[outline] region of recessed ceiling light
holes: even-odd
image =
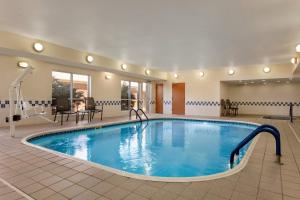
[[[290,62],[293,64],[297,64],[298,60],[297,57],[292,57],[294,58],[291,58]]]
[[[234,75],[235,74],[235,70],[233,69],[229,69],[228,71],[228,75]]]
[[[204,72],[202,71],[199,73],[200,77],[203,77],[204,76]]]
[[[26,68],[29,67],[29,63],[28,63],[24,61],[21,61],[17,63],[18,66],[22,68]]]
[[[263,68],[263,70],[265,73],[269,73],[271,71],[270,67],[267,66]]]
[[[297,44],[296,47],[296,52],[299,53],[300,53],[300,44]]]
[[[173,77],[177,79],[178,78],[178,74],[176,73],[175,72],[173,76],[175,76]]]
[[[89,55],[86,56],[86,60],[88,63],[92,63],[94,60],[93,56]]]
[[[146,75],[150,75],[150,70],[148,69],[146,69],[145,72]]]
[[[121,64],[121,68],[122,70],[126,70],[127,69],[127,65],[125,64]]]
[[[33,49],[37,52],[42,52],[44,49],[44,47],[42,43],[36,42],[33,44]]]

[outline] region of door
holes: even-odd
[[[163,111],[163,84],[156,84],[156,113],[161,113],[162,115]]]
[[[172,113],[175,114],[184,115],[185,113],[185,83],[173,83],[172,86]]]

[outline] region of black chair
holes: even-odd
[[[81,119],[83,120],[86,112],[88,115],[88,121],[91,122],[91,121],[94,117],[95,113],[101,113],[101,121],[103,118],[103,103],[101,104],[101,108],[97,108],[97,106],[95,102],[93,97],[85,97],[85,109],[84,111],[80,111],[83,113]]]
[[[231,103],[229,99],[227,99],[226,102],[226,107],[228,110],[229,111],[229,115],[233,114],[234,116],[238,115],[238,105],[235,105],[235,106]]]
[[[56,120],[58,112],[60,115],[61,113],[61,125],[63,125],[63,115],[65,114],[67,115],[67,119],[66,121],[70,120],[69,119],[70,114],[76,114],[76,112],[72,112],[71,105],[69,100],[68,97],[63,97],[57,97],[54,101],[55,103],[53,104],[54,108],[55,115],[54,120],[55,122]],[[76,118],[76,123],[77,121],[77,116]]]

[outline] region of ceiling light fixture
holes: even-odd
[[[86,60],[88,63],[92,63],[94,60],[93,56],[89,55],[86,56]]]
[[[228,75],[234,75],[235,74],[235,70],[233,69],[229,69],[228,71]]]
[[[21,61],[17,63],[18,66],[22,68],[26,68],[29,67],[29,63],[28,63],[24,61]]]
[[[145,72],[146,75],[150,75],[150,70],[148,69],[146,69]]]
[[[36,42],[33,44],[33,49],[37,52],[42,52],[44,49],[44,47],[42,43]]]
[[[125,64],[121,64],[121,68],[122,70],[126,70],[127,69],[127,65]]]
[[[173,73],[175,74],[173,75],[176,80],[178,78],[178,74],[177,73]]]
[[[292,57],[294,58],[291,58],[290,62],[293,64],[297,64],[298,60],[298,58],[296,57]]]
[[[109,74],[106,74],[105,77],[105,79],[109,80],[113,77]]]
[[[299,53],[300,53],[300,44],[297,44],[296,47],[296,52]]]
[[[202,71],[199,73],[200,77],[203,77],[204,76],[204,72]]]
[[[271,71],[270,67],[267,66],[263,68],[263,70],[265,73],[269,73]]]

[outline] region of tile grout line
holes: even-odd
[[[12,189],[16,192],[20,194],[24,197],[29,200],[34,200],[34,199],[22,191],[11,184],[5,180],[0,177],[0,181],[7,186]]]

